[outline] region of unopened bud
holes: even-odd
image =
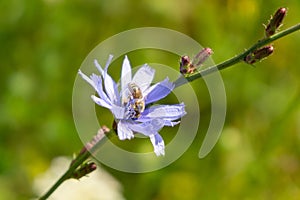
[[[105,134],[109,132],[111,130],[106,126],[105,125],[103,126],[99,129],[97,133],[90,142],[87,143],[83,149],[82,152],[84,152],[84,149],[89,150],[101,140],[105,135]]]
[[[287,12],[287,9],[285,8],[279,8],[273,16],[271,16],[271,18],[267,26],[266,25],[265,33],[267,37],[269,37],[276,33],[276,32],[282,24],[282,22]]]
[[[197,68],[202,65],[213,52],[210,48],[204,48],[191,60],[190,61],[190,57],[185,55],[186,56],[182,56],[180,60],[180,72],[183,74],[190,74],[194,73]]]
[[[112,128],[117,135],[118,135],[118,126],[116,121],[114,119],[113,121]]]
[[[77,160],[78,156],[85,154],[86,152],[91,150],[98,142],[104,138],[105,134],[109,133],[110,131],[110,129],[106,126],[105,125],[103,126],[99,129],[97,133],[90,142],[87,142],[85,146],[81,149],[78,155],[74,158],[70,164],[71,167],[75,162]]]
[[[187,73],[187,69],[188,69],[190,64],[191,64],[189,56],[185,56],[187,55],[183,56],[182,56],[180,60],[180,71],[182,74],[186,74]]]
[[[94,171],[97,167],[95,163],[93,162],[87,162],[89,163],[85,163],[82,165],[76,170],[72,173],[71,178],[78,179],[79,179],[84,176],[85,176],[90,173]]]
[[[197,62],[196,65],[198,66],[204,63],[210,55],[214,54],[213,53],[212,49],[208,48],[205,48],[197,54],[194,59],[198,61]]]
[[[262,60],[262,59],[267,57],[271,54],[273,53],[274,49],[272,45],[268,45],[268,46],[263,47],[254,51],[246,56],[244,59],[245,62],[249,64],[253,64],[257,62]]]

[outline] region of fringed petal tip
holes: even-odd
[[[133,136],[135,135],[127,133],[123,132],[120,133],[118,130],[118,136],[120,140],[126,140],[126,139],[130,140],[135,137]]]
[[[172,91],[174,89],[175,85],[173,82],[170,82],[168,77],[166,77],[163,81],[165,87],[166,87]]]
[[[107,61],[105,67],[106,72],[108,67],[111,63],[113,58],[113,56],[114,55],[110,54]]]
[[[155,152],[156,156],[164,156],[165,154],[165,145],[163,140],[161,136],[157,133],[156,134],[152,134],[149,136],[150,140],[153,145],[154,149],[154,154]]]
[[[173,127],[180,123],[182,121],[168,121],[166,120],[164,125],[167,126]]]
[[[105,71],[107,71],[107,69],[111,63],[113,58],[113,56],[114,55],[110,54],[104,68]],[[103,70],[97,59],[94,59],[94,64],[96,67],[100,72],[101,74],[103,71]]]
[[[86,75],[85,75],[79,68],[78,73],[81,77],[83,79],[87,82],[97,91],[97,89],[98,89],[96,84],[95,83],[92,79],[92,75],[91,78]]]
[[[86,80],[85,76],[86,77],[87,77],[79,68],[78,73],[82,78]]]
[[[181,110],[182,114],[181,116],[183,116],[187,114],[186,110],[185,112],[185,108],[186,104],[185,106],[184,102],[181,102],[179,105],[181,106]]]
[[[154,152],[156,155],[157,156],[164,156],[165,154],[164,148],[164,144],[159,143],[158,145],[154,146]]]
[[[150,68],[150,64],[149,66],[146,62],[142,67],[144,68],[146,72],[152,75],[153,74],[155,74],[155,69],[151,67]]]

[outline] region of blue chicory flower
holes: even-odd
[[[133,138],[135,133],[140,133],[149,137],[153,145],[155,154],[158,156],[165,154],[164,148],[165,148],[164,142],[158,131],[165,126],[174,126],[181,121],[175,121],[186,114],[183,103],[172,105],[155,105],[149,106],[149,104],[153,103],[167,96],[174,88],[174,84],[170,82],[168,78],[151,86],[151,83],[154,77],[155,71],[149,65],[145,64],[138,70],[132,78],[131,66],[126,55],[122,65],[120,85],[120,93],[116,83],[107,72],[109,66],[112,60],[113,55],[110,55],[104,70],[95,59],[94,63],[101,75],[92,74],[90,77],[87,76],[79,70],[79,75],[93,87],[99,96],[92,95],[91,97],[95,103],[110,110],[114,116],[117,126],[117,132],[120,140],[129,139]]]

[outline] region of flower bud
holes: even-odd
[[[90,142],[87,143],[84,148],[87,150],[89,150],[101,140],[110,130],[107,126],[103,125],[105,126],[103,126],[99,129],[97,133]],[[84,152],[84,149],[81,151]]]
[[[85,146],[81,149],[78,155],[76,156],[75,157],[70,164],[71,167],[75,162],[78,157],[79,156],[85,154],[86,152],[91,150],[105,135],[110,132],[110,129],[106,126],[105,125],[101,127],[91,141],[87,142]]]
[[[212,49],[209,48],[205,48],[197,54],[194,59],[197,60],[196,66],[198,66],[204,63],[210,55],[214,54],[213,53]]]
[[[183,56],[182,56],[180,60],[180,71],[182,74],[186,74],[187,73],[187,69],[188,69],[191,62],[190,63],[190,59],[189,56],[185,56],[187,55]]]
[[[267,57],[271,54],[273,53],[274,49],[272,45],[268,45],[256,50],[249,54],[244,58],[244,61],[249,64],[253,64],[257,62],[262,60],[262,59]]]
[[[180,60],[180,72],[183,74],[193,74],[197,68],[201,66],[213,52],[210,48],[204,48],[191,60],[190,61],[190,57],[185,55],[186,56],[182,56]]]
[[[271,16],[271,18],[268,24],[265,29],[265,33],[267,37],[269,37],[273,35],[279,28],[282,24],[282,22],[287,12],[287,9],[285,8],[279,8],[273,16]]]
[[[76,170],[72,173],[71,178],[78,179],[79,179],[84,176],[85,176],[90,173],[94,171],[97,167],[95,163],[93,162],[87,162],[89,163],[85,163],[82,165]]]

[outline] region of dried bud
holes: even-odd
[[[276,32],[282,24],[282,22],[287,12],[287,9],[285,8],[279,8],[273,16],[271,16],[271,18],[267,26],[266,25],[265,33],[267,37],[269,37],[276,33]]]
[[[95,169],[96,171],[97,165],[93,162],[87,162],[89,163],[85,163],[82,165],[72,173],[71,178],[78,179],[79,179],[84,176],[85,176],[90,173],[94,171]]]
[[[194,73],[195,70],[204,63],[207,59],[213,52],[210,48],[203,48],[192,60],[192,62],[189,57],[190,56],[182,56],[180,60],[180,72],[183,74],[190,74]]]
[[[214,54],[213,53],[212,49],[209,48],[205,48],[197,54],[193,60],[193,62],[197,60],[196,66],[198,66],[204,63],[210,55]]]
[[[180,71],[182,74],[186,74],[187,73],[187,69],[188,69],[191,62],[190,63],[190,59],[189,56],[182,56],[180,60]]]
[[[118,135],[118,126],[116,121],[114,119],[113,121],[112,128],[117,135]]]
[[[272,45],[268,45],[268,46],[263,47],[254,51],[246,56],[244,59],[245,62],[249,64],[253,64],[257,62],[262,60],[262,59],[267,57],[271,54],[273,53],[274,49]]]
[[[89,150],[102,139],[105,135],[105,134],[109,132],[111,130],[106,126],[102,126],[98,131],[98,133],[94,136],[92,140],[86,144],[85,148],[88,150]]]
[[[72,166],[80,154],[81,155],[82,155],[88,151],[89,151],[102,139],[105,135],[106,134],[110,132],[110,129],[106,126],[105,125],[103,126],[99,129],[97,134],[95,135],[91,141],[86,143],[86,144],[81,150],[78,155],[74,158],[70,164],[70,166]]]

